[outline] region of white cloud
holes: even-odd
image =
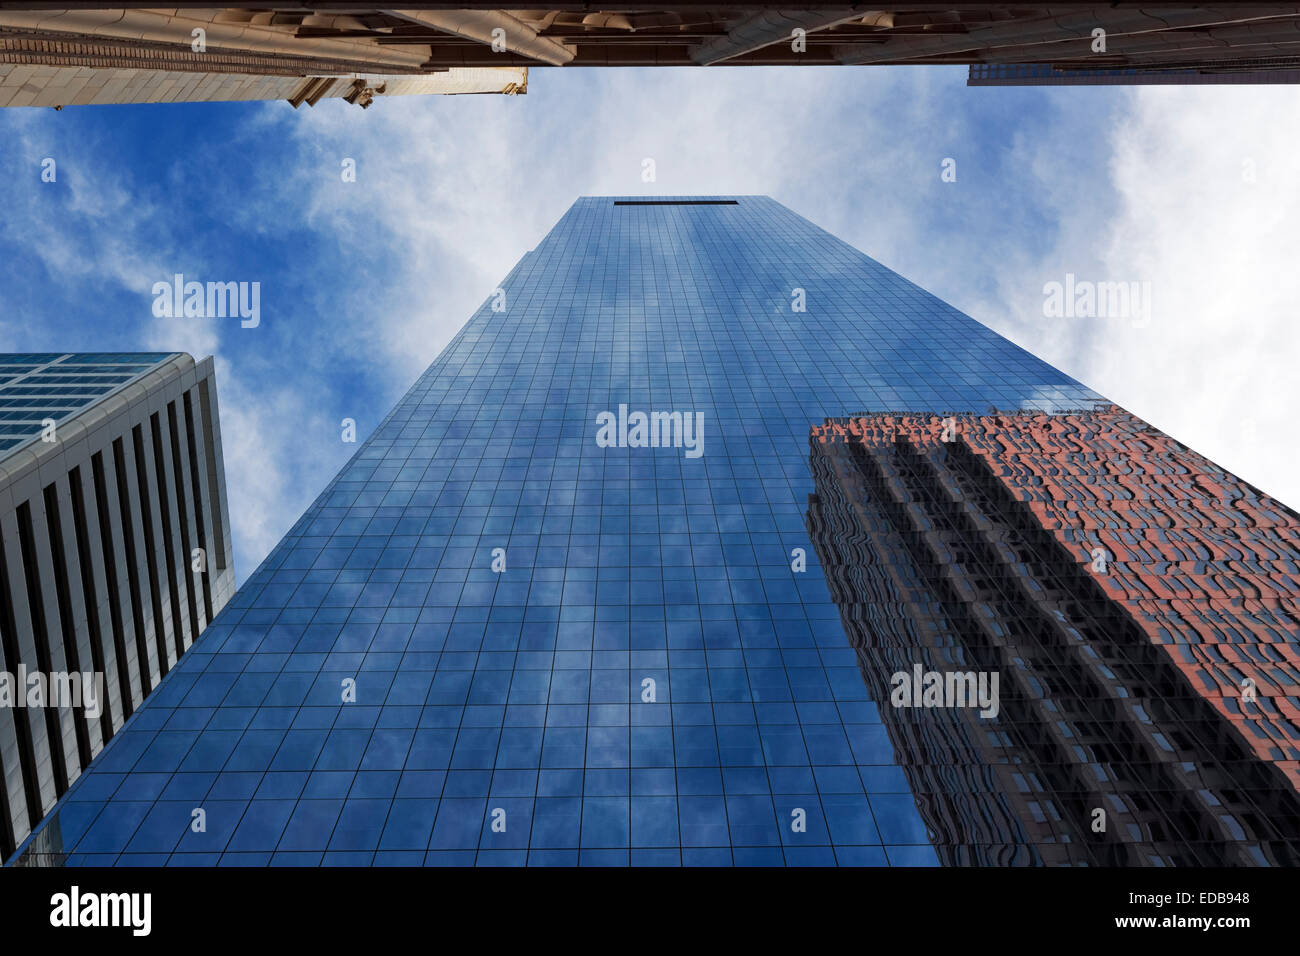
[[[1299,341],[1289,335],[1289,304],[1296,301],[1295,238],[1285,222],[1298,197],[1290,139],[1298,108],[1286,87],[1018,91],[964,88],[961,69],[765,69],[536,71],[526,97],[392,97],[364,112],[334,100],[295,113],[282,103],[253,107],[228,149],[253,158],[240,165],[218,151],[198,173],[178,161],[161,184],[139,183],[86,143],[67,142],[22,111],[9,124],[24,165],[56,150],[72,191],[66,218],[50,217],[38,189],[8,187],[7,239],[33,245],[52,275],[143,292],[160,276],[203,269],[213,248],[188,233],[183,213],[209,193],[226,198],[206,211],[221,224],[220,242],[280,236],[293,229],[311,240],[293,265],[302,297],[286,320],[266,293],[262,331],[147,320],[138,347],[216,353],[230,501],[240,575],[248,575],[348,457],[334,413],[352,399],[352,384],[335,376],[341,356],[364,368],[367,412],[384,413],[579,194],[768,194],[1285,501],[1300,503],[1300,480],[1291,475],[1285,436]],[[1104,320],[1051,323],[1042,317],[1042,285],[1069,272],[1099,280],[1150,280],[1156,313],[1143,330]],[[9,348],[44,348],[45,330],[7,322]],[[958,183],[940,183],[940,162],[957,159]],[[357,183],[343,183],[340,162],[357,160]],[[642,183],[643,159],[655,159],[656,182]],[[1255,160],[1256,183],[1241,181],[1246,159]],[[377,423],[357,412],[363,437]]]
[[[252,573],[316,496],[348,455],[341,447],[331,456],[322,450],[331,447],[327,436],[338,434],[322,411],[318,393],[295,387],[269,387],[266,378],[237,373],[228,360],[218,359],[216,364],[223,450],[232,526],[239,552],[235,569],[242,579]],[[305,462],[314,461],[319,464],[304,466]]]
[[[19,174],[0,185],[0,237],[34,257],[45,273],[28,276],[28,289],[13,283],[0,289],[0,351],[128,349],[142,351],[187,351],[197,359],[215,355],[226,476],[237,571],[241,579],[250,574],[347,457],[349,446],[342,446],[323,414],[331,384],[304,376],[288,378],[259,352],[256,330],[243,330],[232,320],[155,317],[152,312],[152,284],[180,270],[194,275],[206,270],[210,261],[200,234],[190,234],[194,216],[177,215],[187,193],[173,188],[159,195],[101,142],[42,127],[31,114],[18,111],[3,116],[11,134],[4,154]],[[40,160],[47,155],[57,159],[56,183],[40,183]],[[79,302],[75,312],[66,315],[49,304],[65,293]],[[8,300],[21,291],[38,305],[33,309],[15,310]]]
[[[1059,194],[1073,198],[1060,208],[1059,242],[1032,266],[1018,270],[1022,304],[1034,301],[1034,286],[1069,272],[1098,281],[1150,281],[1154,306],[1149,324],[1102,319],[1076,320],[1064,344],[1050,340],[1063,321],[1040,319],[1039,354],[1162,430],[1286,503],[1300,506],[1300,484],[1289,439],[1297,395],[1295,369],[1300,366],[1300,337],[1295,334],[1295,303],[1300,300],[1300,239],[1291,222],[1300,197],[1295,142],[1300,102],[1289,87],[1144,87],[1130,92],[1128,107],[1108,136],[1110,199],[1063,184]]]
[[[377,102],[366,114],[339,102],[324,102],[309,113],[290,116],[275,104],[266,113],[281,116],[301,149],[302,160],[286,189],[304,199],[306,223],[338,237],[341,268],[352,267],[354,292],[346,302],[359,346],[399,372],[399,381],[413,381],[512,268],[581,194],[773,194],[813,218],[844,218],[840,208],[873,196],[872,171],[885,180],[886,157],[896,157],[902,147],[868,107],[897,101],[904,79],[882,72],[867,93],[843,83],[847,71],[832,69],[677,70],[539,71],[524,97],[394,98]],[[339,174],[343,158],[356,159],[357,182],[344,184]],[[378,272],[356,266],[378,249],[384,251]],[[656,181],[642,181],[643,160],[654,159]],[[846,125],[846,98],[863,116]]]
[[[321,161],[309,221],[337,233],[343,246],[380,243],[386,255],[384,275],[357,275],[358,337],[407,381],[420,372],[528,248],[583,194],[767,193],[974,315],[1114,400],[1284,500],[1300,502],[1300,480],[1292,476],[1285,444],[1265,437],[1286,434],[1287,386],[1300,344],[1288,334],[1286,303],[1295,301],[1295,241],[1283,225],[1297,188],[1288,141],[1297,107],[1287,88],[1202,88],[1018,91],[963,88],[959,71],[723,70],[604,71],[598,74],[539,71],[526,98],[388,99],[363,116],[339,103],[318,108],[293,129]],[[1106,320],[1049,321],[1042,316],[1043,284],[1069,272],[1099,281],[1151,281],[1156,312],[1145,329]],[[1035,108],[1001,140],[978,126],[1014,95],[1014,109]],[[343,155],[358,159],[359,184],[342,184],[334,171]],[[958,160],[958,184],[939,184],[939,163],[950,155]],[[657,182],[641,182],[642,160],[655,159]],[[1242,163],[1255,162],[1257,183],[1244,183]]]

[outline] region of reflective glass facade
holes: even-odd
[[[1098,395],[766,197],[707,201],[580,199],[489,297],[62,801],[30,848],[34,863],[198,865],[567,864],[932,864],[939,861],[909,782],[843,627],[807,530],[810,429],[832,417],[891,410],[1088,410]],[[659,447],[638,447],[636,412],[682,414],[650,419]]]
[[[952,864],[1236,866],[1300,864],[1300,712],[1297,708],[1300,612],[1295,543],[1300,536],[1300,516],[1120,408],[1083,412],[948,416],[886,414],[835,420],[813,429],[812,462],[818,488],[809,505],[810,530],[865,680],[877,698],[890,700],[881,714],[942,860]],[[947,693],[979,698],[975,706],[954,705]]]

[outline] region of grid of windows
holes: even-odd
[[[81,354],[29,353],[0,355],[0,452],[9,452],[25,444],[41,434],[48,419],[58,425],[172,357],[176,353],[87,353]]]
[[[810,424],[866,409],[1091,408],[1097,395],[768,198],[735,196],[736,204],[616,205],[612,198],[581,198],[460,331],[62,802],[56,816],[69,864],[933,864],[936,856],[805,532]],[[601,447],[596,416],[627,408],[703,414],[699,458],[678,447]],[[190,827],[196,808],[205,810],[205,832]]]

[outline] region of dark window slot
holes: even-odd
[[[135,425],[132,430],[137,490],[140,503],[144,551],[153,617],[155,642],[158,657],[159,679],[165,678],[169,670],[166,642],[166,624],[162,608],[162,596],[160,591],[157,554],[152,509],[149,498],[149,485],[145,470],[143,431],[141,425]]]
[[[210,557],[208,553],[203,511],[203,499],[200,480],[195,435],[194,419],[190,392],[186,391],[182,396],[189,457],[191,492],[198,545],[204,556],[204,570],[201,577],[201,582],[207,622],[212,623],[213,611],[209,575],[207,570]]]
[[[43,491],[48,536],[55,580],[55,594],[59,613],[66,670],[80,681],[82,670],[73,615],[57,484],[51,483]],[[91,759],[89,726],[83,697],[80,713],[73,713],[74,726],[81,768],[87,766]]]
[[[25,707],[12,707],[20,770],[26,801],[29,826],[32,830],[38,825],[43,815],[37,778],[36,763],[30,723],[30,711]],[[7,561],[2,544],[0,544],[0,642],[3,646],[6,668],[15,674],[21,658],[16,638],[17,632]],[[25,688],[15,688],[19,692],[25,692]],[[5,785],[0,779],[0,788]]]
[[[720,205],[736,205],[740,203],[736,200],[615,200],[612,205],[619,206],[697,206]]]
[[[44,713],[48,747],[57,798],[65,792],[68,784],[66,755],[64,751],[62,729],[57,709],[49,705],[49,683],[53,670],[49,643],[50,639],[45,614],[30,504],[26,501],[18,506],[16,513],[19,532],[19,543],[34,643],[37,667],[46,680],[46,696]]]
[[[154,466],[159,504],[160,530],[163,540],[168,590],[171,602],[172,630],[176,661],[185,653],[182,613],[176,576],[176,552],[173,536],[174,526],[171,519],[170,489],[166,477],[166,468],[163,452],[159,414],[155,412],[150,418],[151,433],[154,458]]]
[[[187,603],[190,625],[191,641],[197,640],[200,633],[192,568],[192,547],[184,488],[185,484],[181,458],[177,420],[177,409],[174,401],[167,404],[168,424],[177,512],[182,551],[180,567],[185,581]]]
[[[134,713],[134,703],[129,680],[128,658],[125,641],[125,630],[121,614],[119,582],[116,566],[116,553],[113,539],[104,468],[101,453],[97,452],[92,455],[91,461],[101,546],[104,562],[107,592],[109,596],[110,622],[112,627],[124,721]]]
[[[113,441],[114,461],[117,484],[119,510],[123,531],[125,557],[127,564],[128,585],[132,604],[134,631],[142,697],[151,692],[153,686],[148,659],[148,652],[140,588],[138,561],[127,480],[122,438]]]
[[[73,520],[84,605],[86,610],[88,637],[93,668],[95,673],[107,676],[106,657],[97,599],[92,555],[90,547],[81,474],[79,468],[73,468],[69,473]],[[113,735],[113,723],[108,694],[106,686],[100,719],[102,740],[105,746]]]

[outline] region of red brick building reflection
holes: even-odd
[[[810,502],[809,524],[826,576],[879,703],[885,700],[884,674],[916,661],[961,658],[1006,672],[1007,711],[993,726],[968,714],[952,716],[945,732],[968,743],[938,742],[934,717],[882,713],[902,753],[919,795],[951,789],[937,766],[985,763],[995,774],[974,790],[1002,791],[996,803],[963,796],[929,821],[954,845],[985,841],[971,820],[1002,818],[991,830],[1016,830],[1005,842],[1035,846],[1041,862],[1290,862],[1300,833],[1300,516],[1120,408],[1072,414],[870,415],[834,420],[811,430],[812,464],[818,490]],[[1129,833],[1110,833],[1111,851],[1088,850],[1098,841],[1079,817],[1110,800],[1129,824]],[[1008,768],[1037,763],[1042,771],[1032,787]],[[969,848],[949,861],[981,862],[981,852]],[[1234,852],[1234,840],[1254,847],[1244,854]]]

